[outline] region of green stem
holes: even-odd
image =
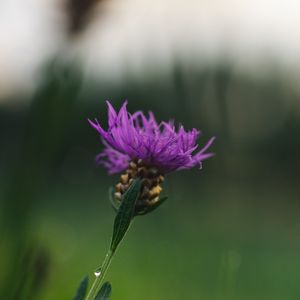
[[[107,271],[110,265],[112,259],[115,252],[108,250],[108,251],[102,265],[99,269],[99,275],[96,275],[98,271],[98,269],[95,273],[96,277],[94,282],[85,300],[94,300],[101,287],[102,282]]]
[[[101,267],[95,272],[96,278],[85,300],[94,300],[101,287],[102,282],[105,275],[108,269],[114,254],[129,228],[134,216],[135,210],[135,205],[140,193],[141,187],[141,181],[137,178],[131,185],[123,196],[122,202],[119,208],[116,216],[114,222],[113,233],[111,242],[110,247],[107,253],[103,263]]]

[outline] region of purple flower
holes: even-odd
[[[197,139],[200,133],[196,128],[186,132],[183,126],[179,126],[177,131],[172,121],[157,123],[153,114],[150,111],[147,118],[142,111],[138,111],[133,114],[128,113],[127,108],[127,101],[125,101],[118,114],[108,101],[108,131],[104,130],[97,120],[88,122],[97,130],[101,137],[105,147],[103,151],[97,155],[97,162],[105,166],[110,174],[119,173],[125,171],[120,177],[120,182],[116,185],[114,193],[114,203],[119,205],[125,192],[135,179],[140,178],[142,181],[140,194],[135,209],[135,214],[144,214],[150,212],[161,204],[166,198],[160,199],[160,194],[162,190],[162,184],[164,180],[164,175],[173,171],[183,169],[188,169],[198,165],[201,166],[202,161],[214,155],[206,152],[213,142],[214,138],[211,138],[203,148],[198,150]]]
[[[197,142],[200,132],[194,128],[187,132],[181,124],[177,131],[172,121],[157,123],[152,112],[149,112],[148,119],[142,111],[138,111],[132,114],[128,113],[127,108],[127,101],[125,101],[118,114],[116,112],[110,103],[107,100],[108,110],[108,131],[104,130],[97,120],[93,121],[89,120],[90,125],[97,130],[101,137],[105,148],[101,153],[97,155],[97,161],[108,169],[109,174],[119,173],[126,169],[131,161],[141,159],[146,165],[156,167],[163,175],[179,169],[188,169],[198,165],[201,166],[202,161],[212,156],[212,153],[205,153],[214,141],[214,137],[210,139],[204,147],[196,152],[198,146]]]

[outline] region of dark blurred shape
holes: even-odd
[[[85,276],[81,281],[75,295],[72,299],[73,300],[80,300],[84,299],[84,298],[86,294],[89,281],[89,277],[87,276]]]
[[[38,298],[38,294],[45,282],[47,278],[49,270],[50,262],[50,258],[48,252],[43,248],[35,246],[31,246],[24,254],[21,260],[20,267],[19,271],[20,271],[19,275],[14,282],[12,300],[29,300]]]
[[[106,0],[66,0],[66,10],[68,21],[68,32],[73,35],[79,34],[86,26],[90,20],[91,19],[91,15],[93,11],[97,4],[101,3],[99,2],[103,2]]]

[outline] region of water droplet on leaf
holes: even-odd
[[[95,276],[98,277],[101,275],[101,267],[97,269],[94,273]]]

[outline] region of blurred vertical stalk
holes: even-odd
[[[241,256],[239,252],[235,250],[229,250],[221,256],[218,278],[218,284],[216,288],[216,295],[215,300],[222,299],[234,300],[236,297],[238,277],[238,274],[240,270],[241,260]]]
[[[224,65],[221,64],[215,72],[215,89],[216,97],[219,109],[219,115],[221,119],[222,129],[222,135],[225,140],[227,140],[230,136],[230,131],[229,116],[227,99],[227,95],[229,87],[231,76],[231,70],[230,66],[223,64]]]
[[[219,134],[218,139],[222,144],[222,151],[223,153],[227,152],[227,148],[230,143],[230,139],[231,135],[230,134],[229,111],[227,97],[229,87],[231,78],[231,69],[229,65],[225,64],[220,64],[215,73],[215,90],[216,100],[218,107],[218,114],[220,121],[221,126],[219,129]],[[225,172],[225,176],[230,168],[229,168],[226,161],[227,155],[223,155],[223,161],[219,161],[224,165],[221,168],[219,165],[219,169],[221,169]]]

